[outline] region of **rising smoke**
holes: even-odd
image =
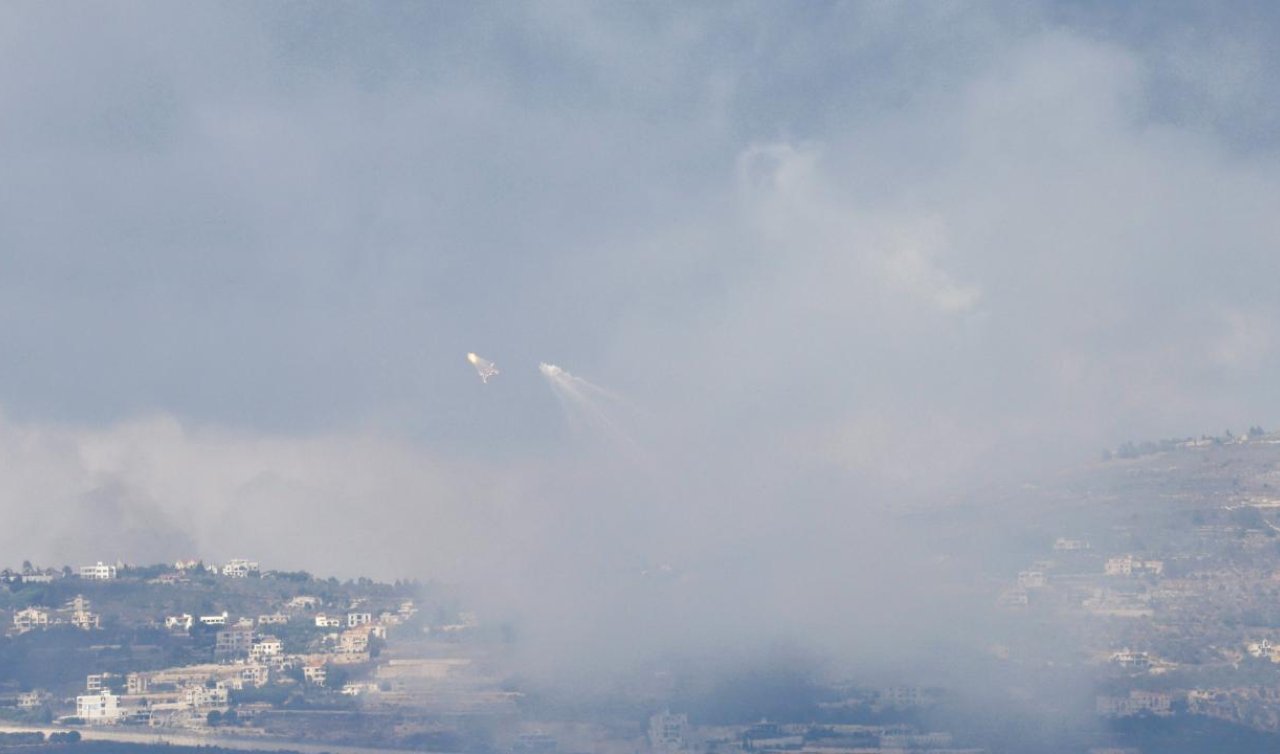
[[[606,444],[612,451],[633,462],[644,462],[648,456],[635,437],[635,409],[617,394],[569,372],[556,365],[542,362],[538,368],[559,401],[567,421],[579,437],[588,441]]]

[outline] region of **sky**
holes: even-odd
[[[0,509],[0,548],[16,563],[251,557],[278,569],[467,582],[491,613],[524,616],[531,632],[579,646],[630,631],[660,640],[694,624],[707,642],[729,623],[767,638],[804,613],[830,638],[861,617],[814,607],[831,597],[897,600],[912,619],[939,609],[934,594],[911,588],[937,577],[890,523],[896,512],[952,503],[972,490],[1090,461],[1121,442],[1277,424],[1280,357],[1278,112],[1280,15],[1270,3],[587,3],[10,3],[0,6]],[[551,362],[596,386],[575,403],[537,370]],[[502,371],[483,385],[464,357],[474,350]],[[889,555],[899,579],[848,577],[879,572]],[[902,625],[863,627],[899,637]]]

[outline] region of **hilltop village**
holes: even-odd
[[[963,680],[946,685],[915,676],[877,687],[805,670],[805,660],[785,657],[765,671],[706,672],[677,658],[637,665],[633,676],[574,698],[523,677],[513,659],[521,642],[518,627],[484,620],[443,584],[337,579],[263,568],[249,559],[210,563],[194,560],[147,566],[102,562],[52,568],[26,562],[0,572],[0,745],[87,746],[117,742],[203,745],[257,750],[482,752],[488,754],[637,754],[857,754],[1027,751],[1024,730],[992,726],[1030,713],[1071,722],[1063,740],[1033,750],[1049,752],[1179,752],[1212,742],[1224,753],[1280,748],[1280,443],[1280,436],[1256,430],[1242,434],[1124,445],[1097,463],[978,502],[901,516],[962,577],[960,601],[974,610],[984,700],[976,707]],[[951,649],[918,647],[922,665],[944,668],[959,661]]]
[[[860,751],[915,750],[971,752],[977,749],[955,746],[950,733],[923,730],[909,721],[910,711],[935,703],[934,692],[913,688],[840,691],[836,712],[852,700],[871,715],[869,723],[817,726],[807,723],[693,724],[687,714],[671,712],[648,690],[625,702],[623,711],[567,710],[522,689],[503,667],[509,627],[486,627],[440,585],[318,579],[306,573],[262,570],[256,562],[238,559],[221,564],[188,561],[143,567],[98,562],[77,567],[43,568],[30,563],[0,571],[0,615],[8,627],[0,646],[0,744],[64,743],[67,730],[87,741],[184,742],[227,747],[291,749],[308,744],[401,750],[508,752],[550,754],[558,751],[657,752],[792,750],[803,744]]]
[[[1280,439],[1256,426],[1245,433],[1125,445],[1104,455],[1104,463],[1044,485],[1022,491],[1020,512],[1011,504],[1002,511],[1020,533],[1023,557],[994,579],[991,599],[1005,621],[990,650],[1001,662],[1027,669],[1076,668],[1093,680],[1092,709],[1102,720],[1202,717],[1274,733],[1280,730]]]
[[[474,616],[452,608],[443,592],[417,583],[378,584],[366,579],[344,582],[316,579],[303,572],[261,571],[257,562],[238,559],[217,566],[193,560],[147,567],[101,563],[51,569],[31,565],[0,571],[0,606],[9,629],[0,647],[0,713],[13,722],[95,727],[111,726],[234,732],[255,735],[328,739],[345,737],[349,722],[336,714],[368,706],[391,708],[420,701],[422,687],[448,691],[449,705],[457,709],[503,708],[510,695],[485,689],[472,652],[465,658],[456,650],[463,635],[476,629]],[[389,731],[403,743],[429,739],[433,729]],[[377,704],[359,705],[358,697],[376,697]]]

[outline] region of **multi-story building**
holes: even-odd
[[[252,652],[254,632],[250,629],[238,628],[232,628],[219,631],[215,634],[215,648],[214,652],[215,658],[223,660],[246,657]]]
[[[1106,575],[1113,576],[1151,575],[1156,576],[1163,575],[1163,561],[1157,560],[1144,560],[1137,558],[1130,554],[1125,555],[1109,558],[1106,562],[1104,567]]]
[[[228,688],[225,683],[217,682],[212,688],[205,685],[195,684],[183,688],[183,701],[193,709],[225,708],[228,704],[229,698]]]
[[[147,693],[149,686],[149,678],[143,673],[129,673],[126,677],[126,693],[130,695],[137,695]]]
[[[20,634],[38,628],[46,628],[49,624],[49,611],[36,607],[30,607],[14,613],[13,622],[15,627]]]
[[[233,578],[245,578],[251,575],[259,573],[259,564],[255,561],[250,561],[242,559],[233,559],[222,567],[221,572],[223,576]]]
[[[243,688],[246,686],[261,687],[267,684],[269,677],[269,670],[267,666],[255,663],[246,665],[240,670],[238,677],[233,680],[237,688]]]
[[[64,608],[71,611],[71,624],[84,631],[100,628],[100,616],[90,611],[91,603],[81,595],[78,595]]]
[[[1152,664],[1152,659],[1149,653],[1145,652],[1139,652],[1126,649],[1111,653],[1110,661],[1126,669],[1143,670],[1149,669]]]
[[[321,664],[308,664],[303,667],[303,675],[305,680],[319,685],[325,684],[327,677],[327,669],[325,665]]]
[[[250,654],[253,659],[260,662],[267,659],[277,657],[283,654],[283,645],[281,640],[273,636],[268,635],[263,637],[258,641],[253,643],[251,647]]]
[[[124,717],[125,712],[119,705],[119,699],[107,689],[95,694],[81,695],[76,697],[76,716],[91,725],[104,724],[114,724]]]
[[[79,570],[79,574],[82,579],[93,580],[109,580],[117,578],[117,568],[99,561],[96,565],[86,566],[81,566]]]
[[[340,634],[338,645],[338,652],[345,654],[356,654],[368,651],[369,635],[367,630],[353,629],[349,629]]]
[[[86,676],[86,691],[95,693],[109,690],[109,686],[112,678],[120,677],[111,673],[100,673],[98,674],[91,674]]]
[[[286,603],[286,607],[290,609],[316,609],[320,603],[319,597],[304,595],[300,595],[294,597]]]

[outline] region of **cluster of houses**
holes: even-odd
[[[368,662],[371,639],[386,639],[387,629],[412,617],[417,611],[412,601],[403,601],[395,611],[382,611],[376,616],[370,611],[351,610],[340,614],[317,613],[313,618],[315,627],[340,629],[322,636],[321,651],[302,654],[287,654],[283,640],[271,633],[271,627],[289,624],[292,612],[317,609],[321,603],[317,597],[297,596],[283,604],[278,612],[251,617],[230,618],[226,612],[195,617],[189,614],[165,616],[165,627],[175,631],[188,631],[197,623],[223,627],[215,633],[214,663],[143,673],[131,673],[120,679],[107,674],[89,675],[84,694],[77,696],[75,716],[90,725],[132,723],[159,726],[200,726],[210,711],[226,712],[230,707],[230,692],[246,688],[256,688],[296,676],[298,669],[304,683],[327,685],[330,666]],[[354,682],[345,684],[340,692],[351,696],[378,690],[376,684]]]
[[[8,568],[0,569],[0,583],[50,583],[58,579],[74,576],[90,581],[109,581],[119,578],[121,570],[127,568],[123,563],[109,564],[99,561],[91,565],[83,565],[74,570],[67,568],[60,569],[35,567],[28,563],[20,570]],[[197,569],[203,569],[206,573],[233,578],[247,578],[261,573],[259,562],[243,559],[233,559],[221,566],[214,564],[207,565],[197,560],[181,560],[174,563],[175,573],[164,575],[155,580],[168,581],[179,579],[188,572]]]
[[[13,625],[9,632],[19,634],[34,630],[41,630],[60,625],[70,625],[83,630],[90,630],[100,628],[100,615],[91,611],[90,601],[78,595],[62,608],[56,610],[39,606],[32,606],[15,612],[12,621]]]
[[[1030,606],[1033,593],[1051,586],[1050,572],[1054,573],[1054,583],[1062,582],[1067,589],[1079,591],[1098,583],[1094,573],[1088,565],[1082,570],[1066,574],[1059,573],[1061,564],[1053,560],[1041,560],[1018,572],[1013,584],[1001,590],[997,596],[997,606],[1004,608],[1020,609]],[[1147,617],[1151,615],[1150,605],[1139,604],[1140,596],[1136,592],[1093,587],[1086,596],[1081,596],[1081,606],[1089,613],[1119,617]],[[1156,559],[1146,559],[1128,553],[1106,558],[1103,562],[1103,575],[1111,579],[1120,578],[1159,577],[1164,575],[1164,561]],[[1057,537],[1051,549],[1078,567],[1097,556],[1092,545],[1087,540],[1064,537]]]
[[[340,612],[316,612],[325,607],[319,597],[299,594],[256,616],[235,616],[224,610],[208,614],[179,613],[162,616],[156,623],[175,633],[187,633],[198,627],[210,627],[214,633],[212,663],[117,675],[102,673],[89,675],[75,705],[74,717],[90,725],[125,723],[191,727],[203,726],[210,712],[231,709],[231,692],[275,683],[329,685],[332,666],[369,662],[376,640],[386,640],[388,629],[412,618],[418,610],[410,599],[388,610],[371,610],[358,598]],[[17,635],[65,624],[86,630],[101,628],[101,619],[84,596],[77,596],[61,608],[32,605],[14,612],[9,632]],[[113,581],[129,574],[125,565],[99,562],[77,568],[39,569],[25,563],[22,571],[3,570],[0,581],[44,583],[70,578],[99,582]],[[209,565],[188,559],[174,564],[174,570],[149,581],[186,581],[197,570],[231,579],[248,578],[261,574],[258,562],[235,558],[221,565]],[[305,651],[288,653],[282,636],[297,636],[286,628],[292,620],[309,623]],[[40,689],[23,693],[17,701],[19,709],[35,709],[49,704],[53,696]],[[378,684],[354,682],[343,684],[342,693],[356,695],[378,690]]]
[[[19,634],[60,625],[70,625],[85,631],[100,628],[100,616],[90,610],[90,602],[82,596],[78,596],[58,610],[36,604],[18,611],[13,615],[10,633]],[[222,566],[204,566],[199,560],[179,561],[175,565],[178,574],[165,574],[173,577],[193,568],[204,567],[206,571],[232,578],[243,578],[260,573],[258,562],[241,559],[234,559]],[[0,580],[9,583],[49,583],[72,572],[67,568],[62,573],[53,569],[39,569],[28,564],[20,571],[5,569],[0,572]],[[94,564],[81,566],[74,572],[80,579],[88,581],[109,581],[117,579],[122,565],[112,565],[99,561]],[[195,619],[189,615],[166,617],[165,628],[190,630]],[[206,625],[226,625],[227,615],[224,611],[222,615],[200,616],[199,621]],[[277,616],[278,622],[286,622],[287,616]]]
[[[200,724],[209,711],[229,709],[230,700],[229,690],[266,684],[266,674],[249,667],[209,665],[175,669],[147,674],[130,673],[123,679],[108,673],[90,675],[86,678],[85,693],[77,696],[75,717],[89,725],[115,724],[124,722],[163,725]]]
[[[1129,554],[1109,558],[1106,562],[1104,568],[1107,576],[1122,576],[1126,577],[1146,575],[1159,576],[1163,574],[1165,564],[1160,560],[1144,560]]]

